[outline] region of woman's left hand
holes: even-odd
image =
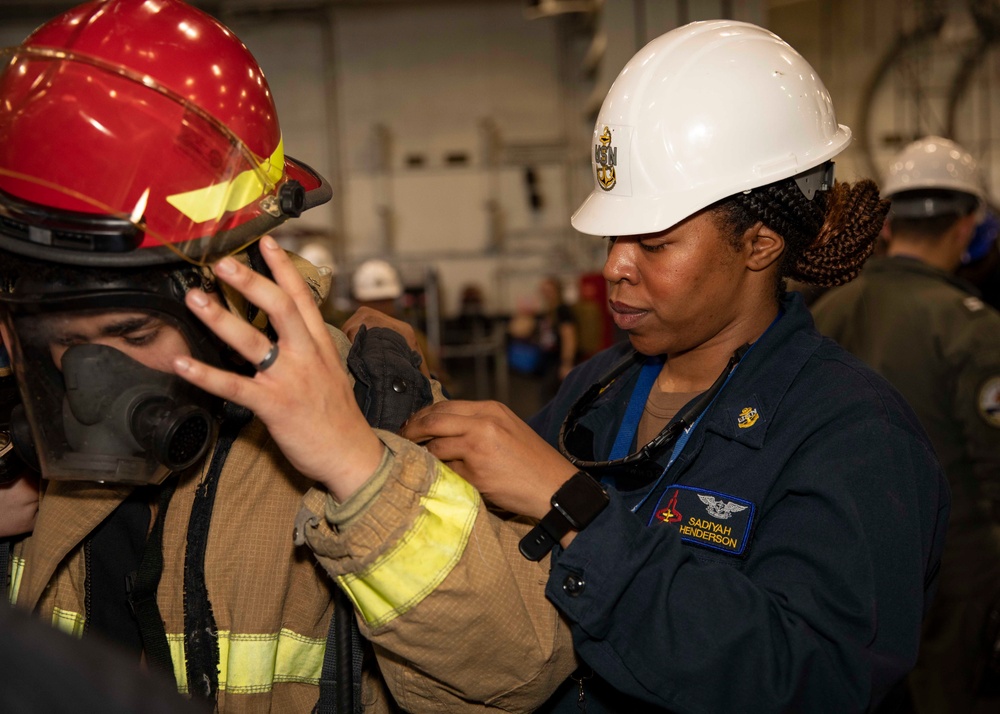
[[[401,433],[404,437],[424,445],[432,455],[445,462],[478,489],[489,503],[517,514],[540,518],[549,511],[551,495],[576,472],[576,468],[504,405],[498,402],[444,401],[430,406],[414,414],[404,426]]]
[[[216,275],[266,313],[278,336],[276,359],[249,377],[207,365],[190,357],[177,357],[173,363],[177,374],[199,388],[252,410],[267,427],[272,437],[295,468],[307,476],[326,485],[338,500],[346,499],[376,471],[385,449],[361,413],[338,351],[308,287],[286,254],[270,236],[261,239],[261,252],[274,277],[274,282],[228,256],[213,266]],[[196,288],[186,295],[186,304],[209,329],[251,363],[259,364],[274,347],[264,334]]]

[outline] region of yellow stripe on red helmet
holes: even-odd
[[[283,148],[283,139],[280,139],[274,152],[260,166],[240,172],[232,179],[182,193],[167,196],[166,201],[194,223],[202,223],[219,219],[226,213],[242,209],[272,190],[284,174],[285,162]]]

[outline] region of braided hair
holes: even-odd
[[[792,177],[726,198],[714,205],[711,209],[720,228],[730,233],[734,247],[741,247],[742,238],[746,231],[759,222],[781,235],[785,242],[785,248],[778,265],[777,288],[779,296],[784,292],[786,278],[821,287],[831,287],[848,282],[858,275],[864,263],[872,253],[889,207],[889,201],[880,198],[876,184],[867,178],[852,185],[836,181],[831,190],[817,191],[810,201],[801,190]]]

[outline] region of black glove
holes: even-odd
[[[363,325],[358,332],[347,358],[348,369],[355,378],[354,393],[359,406],[371,426],[398,433],[406,419],[419,409],[432,403],[433,399],[430,382],[419,369],[421,358],[419,354],[410,348],[402,335],[388,328],[378,327],[370,329]]]

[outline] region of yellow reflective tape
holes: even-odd
[[[478,512],[480,497],[473,487],[448,467],[439,464],[435,480],[426,496],[421,499],[422,511],[412,527],[395,547],[362,572],[337,578],[371,628],[380,627],[415,606],[441,583],[457,563],[465,549]]]
[[[182,193],[171,195],[166,198],[167,202],[196,224],[219,219],[227,212],[235,211],[243,208],[262,196],[269,188],[261,181],[260,170],[264,173],[272,187],[282,178],[284,171],[283,139],[279,139],[278,145],[272,155],[259,166],[259,170],[248,169],[240,173],[232,179]]]
[[[73,636],[82,637],[84,629],[85,619],[84,614],[66,610],[57,607],[53,609],[52,618],[52,625],[62,631]]]
[[[272,634],[234,634],[229,631],[218,632],[219,662],[219,689],[232,694],[245,694],[271,691],[274,682],[294,682],[318,685],[321,674],[325,649],[325,638],[309,638],[288,629],[284,629]],[[187,693],[186,667],[183,634],[168,634],[167,638],[179,691]]]
[[[188,693],[186,666],[186,659],[184,647],[184,635],[167,633],[166,637],[167,639],[175,678],[179,692],[184,693]]]
[[[11,558],[11,567],[9,591],[8,595],[9,601],[12,605],[16,603],[20,585],[25,565],[25,559],[15,556]]]

